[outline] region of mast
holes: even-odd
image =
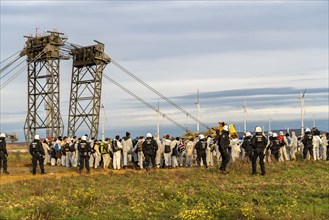
[[[200,114],[200,105],[199,92],[199,88],[197,91],[197,100],[195,104],[197,105],[197,121],[198,119],[197,126],[197,132],[201,131],[199,129]]]
[[[244,113],[244,133],[245,135],[247,131],[246,126],[246,118],[247,112],[246,101],[246,97],[244,97],[244,107],[243,105]]]
[[[159,139],[160,137],[160,130],[159,117],[159,113],[157,115],[157,132]],[[159,112],[159,100],[158,101],[158,105],[157,112]]]
[[[300,97],[301,113],[301,134],[303,137],[304,133],[304,98],[306,90],[306,88],[303,93],[304,94],[300,93]]]
[[[104,143],[105,139],[105,109],[103,103],[101,107],[102,109],[102,140]]]

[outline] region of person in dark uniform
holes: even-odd
[[[81,175],[84,165],[84,163],[88,174],[90,173],[90,169],[89,164],[90,154],[92,150],[89,142],[87,142],[87,137],[82,135],[81,140],[78,144],[78,149],[80,156],[79,162],[80,164],[79,168],[79,172]]]
[[[29,147],[29,151],[32,156],[32,174],[35,175],[36,173],[37,162],[39,162],[40,170],[41,170],[41,174],[45,174],[44,165],[44,161],[45,153],[41,141],[40,143],[40,139],[39,135],[35,135],[33,142],[31,143]]]
[[[200,167],[201,161],[202,158],[203,165],[207,168],[206,153],[207,145],[207,141],[206,137],[202,134],[199,135],[199,141],[196,143],[195,148],[196,152],[197,150],[197,159],[196,157],[197,162],[197,166]]]
[[[266,147],[267,143],[267,139],[266,138],[262,133],[262,128],[260,127],[256,127],[255,130],[255,135],[252,137],[251,142],[252,150],[253,148],[252,155],[252,174],[255,175],[256,173],[256,166],[257,158],[259,158],[259,161],[261,169],[261,175],[263,175],[264,176],[266,172],[265,171],[264,156],[264,151]]]
[[[308,151],[311,157],[312,159],[313,157],[313,143],[312,145],[313,135],[311,134],[311,130],[308,128],[306,128],[304,137],[303,138],[302,142],[304,146],[303,153],[303,159],[304,161],[307,157],[307,156]]]
[[[251,138],[252,136],[250,132],[246,132],[246,135],[244,139],[243,140],[242,147],[244,150],[246,154],[246,155],[250,160],[251,162],[252,160],[252,153]]]
[[[222,158],[222,162],[220,167],[220,171],[225,172],[226,172],[226,167],[230,160],[230,156],[228,152],[228,149],[230,145],[229,133],[229,129],[228,125],[224,125],[223,128],[223,130],[219,138],[219,144],[218,142],[219,148],[219,150],[221,154]]]
[[[156,153],[158,149],[158,146],[151,133],[147,133],[146,138],[142,145],[142,149],[145,159],[146,164],[146,168],[150,167],[152,162],[152,167],[154,168],[156,164],[155,163],[155,159]]]
[[[273,133],[272,138],[271,138],[269,147],[271,151],[271,154],[275,156],[276,161],[279,161],[280,156],[280,152],[281,144],[279,140],[278,139],[278,135],[277,133]]]
[[[3,133],[1,133],[0,136],[0,171],[1,173],[1,168],[3,168],[3,174],[7,175],[10,173],[7,170],[7,159],[8,155],[6,147],[6,139],[5,141],[6,135]]]

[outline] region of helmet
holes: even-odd
[[[87,137],[86,136],[82,136],[81,139],[81,140],[86,141]]]
[[[4,137],[5,138],[6,137],[5,133],[1,133],[0,136],[0,137]]]
[[[40,136],[39,135],[35,135],[34,139],[36,140],[40,140]]]
[[[199,137],[199,139],[204,139],[206,137],[202,134],[200,134]]]
[[[229,126],[228,125],[224,125],[223,128],[224,131],[228,131],[229,130]]]
[[[249,132],[247,132],[246,135],[246,137],[251,137],[251,133]]]
[[[261,133],[262,132],[262,128],[258,126],[258,127],[255,128],[255,132],[257,133]]]
[[[279,135],[283,136],[281,135],[284,135],[283,131],[281,131],[280,130]]]
[[[153,137],[152,136],[152,134],[151,133],[147,133],[146,137],[149,138]]]
[[[310,128],[306,128],[305,132],[310,132],[311,131]]]
[[[273,133],[273,137],[276,138],[274,137],[278,137],[277,133]]]

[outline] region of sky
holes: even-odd
[[[243,130],[243,107],[245,98],[247,105],[247,130],[252,131],[257,124],[267,130],[270,122],[272,129],[300,128],[301,114],[299,96],[306,88],[305,99],[305,127],[313,127],[314,123],[321,130],[329,131],[329,114],[328,13],[328,1],[138,1],[11,1],[1,0],[1,35],[1,62],[24,48],[25,36],[38,34],[53,30],[65,33],[69,42],[84,46],[93,45],[95,39],[105,44],[105,52],[114,60],[194,116],[197,112],[195,103],[198,88],[200,92],[201,121],[210,126],[217,126],[219,121],[227,121],[235,124],[238,130]],[[102,102],[106,112],[105,131],[107,136],[124,135],[127,130],[135,136],[156,132],[157,114],[103,77]],[[27,109],[27,71],[23,71],[16,79],[0,91],[0,130],[9,133],[17,132],[20,140],[24,140],[23,131]],[[160,110],[190,130],[196,130],[196,123],[110,63],[103,73],[114,79],[140,97],[156,107],[159,101]],[[61,112],[66,134],[72,64],[72,60],[63,61],[61,63]],[[160,134],[181,135],[185,132],[160,116]],[[9,74],[1,79],[1,85],[10,78]],[[6,63],[1,63],[2,69]]]

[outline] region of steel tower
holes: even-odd
[[[94,41],[98,44],[85,47],[77,47],[71,50],[73,58],[71,89],[68,123],[68,135],[72,136],[76,134],[78,130],[85,132],[89,132],[90,137],[94,137],[98,138],[99,118],[100,114],[101,94],[103,70],[110,61],[110,59],[108,55],[104,53],[104,44],[97,41]]]
[[[28,36],[24,48],[20,55],[22,56],[27,55],[28,75],[28,105],[26,121],[24,127],[25,139],[28,144],[33,139],[35,134],[40,134],[40,129],[46,129],[46,134],[44,135],[55,137],[63,134],[64,127],[60,111],[60,59],[69,59],[61,54],[60,47],[63,46],[68,37],[63,36],[65,34],[54,31],[49,31],[43,36],[36,35],[35,37]]]

